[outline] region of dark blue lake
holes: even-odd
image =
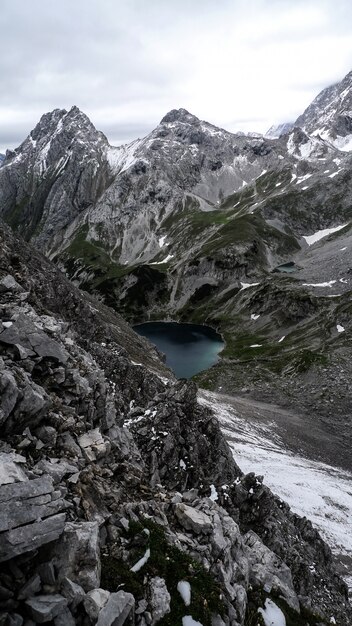
[[[221,337],[216,331],[209,327],[201,325],[187,324],[172,322],[150,322],[134,326],[134,330],[142,336],[150,340],[160,351],[166,355],[166,363],[174,372],[178,378],[189,378],[203,370],[207,369],[217,362],[219,352],[223,349],[224,345]]]

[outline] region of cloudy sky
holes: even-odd
[[[352,2],[348,0],[0,0],[1,53],[0,58],[0,152],[18,145],[35,125],[43,113],[56,108],[70,108],[74,103],[87,113],[97,128],[105,133],[112,144],[123,143],[150,132],[169,109],[183,107],[199,117],[227,129],[264,132],[274,123],[295,119],[322,88],[339,80],[352,68]]]

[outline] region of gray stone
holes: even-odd
[[[28,479],[26,475],[21,466],[26,463],[26,459],[22,456],[15,453],[0,453],[0,486],[6,484],[14,483],[27,481]]]
[[[77,466],[64,460],[53,460],[49,461],[44,459],[38,462],[35,468],[42,470],[46,474],[52,477],[54,484],[59,483],[65,475],[70,474],[76,473],[78,469]]]
[[[76,621],[68,608],[65,608],[61,613],[54,618],[54,626],[76,626]]]
[[[78,437],[78,442],[85,456],[88,461],[93,461],[106,455],[109,450],[110,452],[110,444],[104,440],[101,433],[99,428],[95,428],[85,433]]]
[[[31,598],[26,601],[26,604],[30,611],[34,620],[40,624],[52,621],[59,614],[67,607],[67,600],[62,595],[56,594],[51,595],[41,595]]]
[[[12,275],[9,274],[4,276],[4,277],[0,279],[0,293],[4,293],[9,291],[14,292],[20,293],[25,291],[23,287],[18,283]]]
[[[68,605],[72,606],[73,610],[82,602],[85,596],[85,592],[82,587],[78,584],[69,579],[70,578],[65,577],[61,582],[61,592],[64,597],[68,600]]]
[[[38,566],[37,571],[40,577],[43,584],[51,585],[55,585],[56,579],[55,572],[53,564],[51,562],[47,562]]]
[[[190,530],[196,534],[209,534],[213,531],[213,526],[210,517],[204,513],[198,510],[183,503],[178,503],[175,507],[175,513],[180,523],[186,530]]]
[[[123,591],[119,591],[116,593],[111,593],[108,601],[104,608],[101,611],[97,622],[97,626],[123,626],[128,618],[132,622],[134,615],[135,600],[132,594]]]
[[[164,579],[159,577],[153,577],[150,582],[150,593],[151,595],[150,602],[152,609],[152,625],[156,624],[159,621],[168,613],[170,612],[170,607],[171,597],[169,593]]]
[[[55,514],[65,508],[64,500],[55,498],[52,479],[47,475],[33,480],[0,486],[0,531],[6,531],[39,519],[43,519]]]
[[[67,577],[72,581],[80,584],[86,592],[100,587],[100,555],[99,526],[97,522],[68,522],[65,527],[65,531],[59,545],[55,548],[55,562],[57,566],[59,581]]]
[[[22,617],[19,614],[13,613],[7,615],[6,620],[5,622],[6,626],[22,626],[24,621]]]
[[[71,434],[68,432],[64,432],[59,436],[57,444],[67,453],[73,457],[82,457],[82,453],[81,449],[75,441]]]
[[[2,371],[0,375],[0,425],[6,420],[13,410],[16,405],[17,400],[19,393],[16,381],[13,375],[8,371]]]
[[[110,592],[100,588],[89,591],[86,595],[83,602],[86,612],[91,620],[95,622],[98,618],[100,612],[104,607],[107,603],[110,596]]]
[[[38,574],[36,574],[30,578],[20,590],[18,594],[18,599],[21,600],[31,597],[38,593],[41,589],[41,580]]]
[[[47,543],[57,540],[63,532],[65,523],[66,515],[62,513],[37,522],[26,525],[0,534],[0,562],[8,560],[20,554],[34,550]]]
[[[245,553],[250,563],[249,580],[250,584],[262,587],[269,586],[276,592],[280,593],[291,608],[298,612],[300,611],[299,601],[294,589],[291,573],[290,569],[280,558],[264,545],[254,531],[248,531],[244,537],[245,549]]]
[[[26,315],[21,313],[11,327],[0,332],[0,342],[10,345],[18,345],[27,350],[32,351],[38,356],[46,358],[50,358],[62,363],[66,363],[68,359],[68,354],[66,350],[61,347],[59,343],[52,339],[44,332],[36,327]]]
[[[52,446],[55,446],[57,438],[57,433],[56,429],[50,426],[40,426],[35,433],[37,437],[38,437],[46,444],[48,444]]]

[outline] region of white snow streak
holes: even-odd
[[[313,244],[321,239],[325,237],[346,227],[348,223],[345,223],[345,224],[338,226],[332,228],[324,229],[318,231],[312,235],[307,236],[303,236],[309,246]]]
[[[313,284],[303,283],[303,286],[313,287],[320,288],[327,287],[331,288],[333,284],[334,284],[338,281],[334,280],[330,280],[332,281]]]
[[[255,283],[247,283],[241,282],[241,289],[240,291],[244,290],[251,287],[256,286],[260,284],[259,282]]]
[[[131,566],[131,571],[135,573],[137,572],[143,567],[150,557],[150,549],[148,548],[145,553],[143,557],[132,567]]]

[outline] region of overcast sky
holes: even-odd
[[[265,132],[271,124],[294,120],[322,88],[340,80],[352,67],[352,2],[348,0],[0,0],[0,28],[1,42],[0,65],[0,152],[18,145],[35,125],[43,113],[56,108],[70,108],[74,103],[87,114],[98,129],[105,133],[112,144],[123,143],[147,134],[170,109],[183,107],[199,117],[231,131],[239,130]]]

